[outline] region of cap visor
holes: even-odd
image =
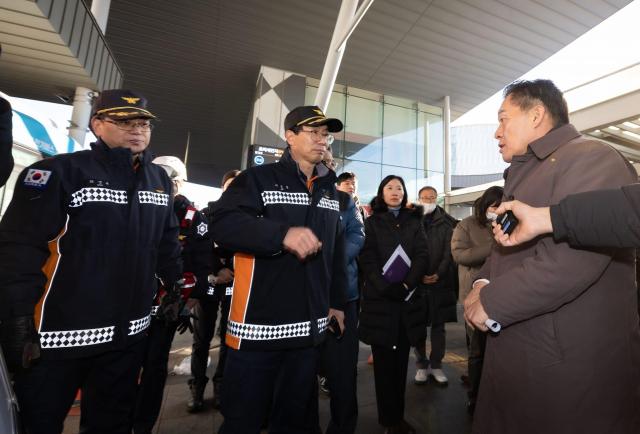
[[[110,112],[104,112],[100,115],[104,115],[114,119],[123,119],[121,120],[128,119],[140,118],[149,119],[156,119],[156,116],[147,111],[131,110],[132,111],[122,110]]]
[[[343,127],[343,123],[339,120],[334,118],[326,118],[322,120],[323,121],[309,123],[308,125],[318,126],[325,125],[328,127],[328,131],[331,132],[338,132],[342,131]]]

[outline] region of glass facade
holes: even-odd
[[[343,120],[345,127],[343,131],[337,134],[333,146],[334,157],[339,164],[337,172],[349,171],[357,174],[358,184],[358,195],[363,203],[367,203],[375,196],[378,185],[383,177],[393,173],[404,178],[410,201],[416,200],[419,189],[427,185],[434,186],[441,194],[444,189],[444,135],[442,109],[407,100],[336,85],[325,115]],[[317,93],[317,86],[308,79],[305,95],[305,104],[313,104]]]

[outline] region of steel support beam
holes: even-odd
[[[444,97],[443,110],[443,119],[444,141],[444,190],[445,195],[451,192],[451,142],[450,137],[451,125],[450,98],[448,95]]]
[[[69,136],[77,141],[82,147],[84,144],[85,138],[91,115],[91,111],[94,92],[90,89],[83,87],[77,87],[75,92],[72,115],[71,124],[69,128]]]
[[[347,41],[359,23],[362,19],[374,0],[365,0],[359,9],[357,8],[358,0],[342,0],[340,9],[325,62],[316,97],[315,104],[324,111],[327,109],[335,82],[346,46]]]
[[[93,0],[91,4],[91,12],[103,35],[106,34],[106,28],[108,20],[110,5],[111,0]]]

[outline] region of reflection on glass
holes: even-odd
[[[415,110],[386,104],[384,105],[383,146],[383,163],[398,166],[416,168],[416,143],[417,111]]]
[[[355,160],[380,163],[382,156],[381,136],[382,126],[382,103],[375,101],[348,95],[346,101],[346,121],[344,149],[344,157]]]
[[[378,186],[381,180],[381,165],[376,164],[350,160],[344,160],[344,165],[343,169],[338,168],[338,174],[346,171],[355,173],[358,182],[357,189],[357,193],[361,203],[367,205],[376,194]]]
[[[425,186],[430,186],[435,188],[440,196],[444,191],[444,173],[427,171],[417,170],[417,190]],[[440,203],[440,200],[437,202]]]
[[[389,175],[396,175],[402,177],[404,181],[407,190],[408,198],[408,202],[414,202],[417,196],[417,189],[416,170],[412,168],[406,168],[394,166],[384,165],[382,167],[382,178],[383,178]]]
[[[333,91],[328,107],[325,112],[325,116],[339,119],[344,123],[345,119],[346,95],[343,93]],[[344,128],[343,131],[331,134],[335,137],[335,140],[332,144],[333,153],[334,157],[342,157],[344,152]],[[307,85],[305,95],[305,105],[314,105],[318,88]]]
[[[435,171],[444,172],[444,134],[442,117],[424,112],[418,112],[418,149],[417,168]]]

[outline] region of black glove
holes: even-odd
[[[32,316],[21,316],[3,320],[0,326],[0,341],[9,372],[15,373],[23,369],[27,369],[32,366],[33,360],[40,358],[40,351],[39,336],[35,329],[34,321]]]
[[[161,319],[169,323],[177,321],[180,313],[184,305],[181,295],[180,288],[178,285],[172,285],[162,297],[157,313],[157,318]]]
[[[395,301],[404,301],[409,292],[402,283],[394,283],[387,285],[383,291],[384,296]]]
[[[179,322],[178,326],[176,330],[181,334],[184,334],[187,330],[193,334],[194,328],[191,319],[197,320],[198,319],[195,315],[187,311],[187,313],[181,313],[179,317]]]

